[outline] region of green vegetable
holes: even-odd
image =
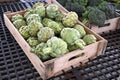
[[[52,21],[52,20],[48,18],[44,18],[42,21],[42,24],[46,27],[48,27],[48,23]]]
[[[43,49],[47,47],[47,44],[45,43],[41,43],[39,44],[34,48],[31,49],[31,52],[35,53],[42,61],[45,61],[51,58],[49,54],[47,54],[43,53]]]
[[[119,10],[120,8],[120,1],[118,1],[115,5]]]
[[[88,6],[97,6],[105,0],[88,0]]]
[[[73,0],[74,3],[77,3],[82,6],[86,6],[88,2],[88,0]]]
[[[47,27],[42,27],[44,28],[41,28],[39,32],[37,34],[38,40],[41,42],[45,42],[49,39],[54,36],[54,32],[51,28]]]
[[[35,37],[29,37],[27,40],[28,44],[32,47],[34,47],[38,45],[39,43],[38,39]]]
[[[82,26],[78,24],[77,24],[73,27],[78,30],[81,36],[82,37],[86,35],[86,31],[84,30],[83,26]]]
[[[13,22],[14,26],[18,29],[22,26],[26,26],[26,22],[22,19],[19,19]]]
[[[95,36],[91,34],[86,34],[88,35],[85,35],[83,39],[86,44],[88,45],[96,42],[97,40]]]
[[[26,20],[28,24],[33,20],[40,22],[41,22],[41,17],[37,14],[30,14],[27,18]]]
[[[28,39],[30,36],[29,32],[27,31],[29,31],[29,27],[27,26],[22,26],[21,28],[20,26],[19,33],[25,38],[23,39]]]
[[[69,12],[63,19],[62,21],[64,26],[69,27],[73,27],[78,21],[78,15],[74,12]]]
[[[60,22],[62,21],[63,17],[65,17],[65,14],[61,12],[59,12],[56,16],[55,21]]]
[[[44,4],[40,2],[38,2],[33,5],[33,9],[39,6],[44,6]]]
[[[11,21],[13,22],[19,19],[23,19],[23,16],[19,14],[15,14],[14,17],[13,15]]]
[[[77,39],[79,40],[76,40],[74,45],[69,46],[68,49],[71,51],[78,49],[84,50],[83,49],[85,48],[86,44],[82,39]]]
[[[46,54],[50,54],[50,56],[54,57],[58,57],[62,56],[68,52],[67,45],[67,43],[61,39],[56,37],[53,37],[47,41],[47,45],[48,47],[43,49],[43,53]]]
[[[81,34],[80,36],[79,31],[73,28],[65,28],[61,31],[61,35],[60,33],[62,39],[68,43],[70,45],[74,45],[74,42],[80,38],[81,38]]]
[[[50,21],[49,23],[48,21],[48,27],[49,27],[54,30],[55,34],[59,34],[63,28],[63,25],[60,24],[54,21]]]
[[[31,14],[33,14],[33,9],[27,9],[27,10],[24,15],[24,18],[27,19],[27,17]]]
[[[32,36],[37,36],[38,31],[44,26],[39,22],[34,20],[30,22],[28,26],[29,26],[29,34]]]
[[[106,18],[107,20],[113,18],[117,17],[116,16],[116,14],[115,10],[111,10],[111,8],[109,6],[108,2],[104,1],[100,4],[99,4],[98,8],[104,12],[106,16]]]
[[[89,13],[88,16],[89,21],[94,24],[99,26],[103,26],[105,22],[106,18],[106,16],[104,12],[95,7],[93,8],[92,9]]]
[[[45,15],[45,6],[37,6],[34,10],[35,15],[36,14],[39,14],[39,16],[44,17]]]
[[[46,9],[47,15],[49,18],[55,18],[56,16],[59,12],[59,7],[55,4],[52,4],[48,5]]]
[[[44,26],[49,27],[54,30],[55,34],[59,34],[60,32],[64,27],[62,24],[63,23],[59,23],[47,18],[44,18],[43,21]]]

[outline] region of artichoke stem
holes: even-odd
[[[82,50],[86,47],[83,45],[81,44],[83,43],[75,43],[75,45],[76,45]]]
[[[43,50],[42,50],[44,54],[47,54],[52,53],[52,48],[50,47],[46,47],[48,48],[43,48]]]

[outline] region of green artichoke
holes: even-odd
[[[27,18],[26,20],[28,24],[33,20],[40,22],[41,22],[41,17],[37,14],[30,14]]]
[[[39,6],[44,6],[44,4],[40,2],[38,2],[34,4],[33,7],[34,8],[38,7]]]
[[[51,18],[55,18],[56,16],[59,12],[59,7],[55,4],[51,4],[47,6],[46,11],[48,17]]]
[[[96,42],[96,40],[97,40],[95,36],[91,34],[88,34],[83,37],[84,42],[88,45]]]
[[[34,47],[38,45],[39,43],[38,39],[35,37],[29,37],[27,40],[28,44],[32,47]]]
[[[27,19],[27,17],[31,14],[33,14],[33,9],[27,9],[27,10],[24,15],[24,18]]]
[[[76,40],[74,45],[68,47],[69,50],[72,51],[78,49],[84,50],[83,49],[85,48],[86,44],[82,39],[77,39],[79,40]]]
[[[26,22],[22,19],[19,19],[13,22],[14,26],[18,29],[22,26],[26,26]]]
[[[85,48],[86,44],[82,39],[79,39],[75,41],[75,46],[76,44],[79,48],[79,49],[83,50]]]
[[[23,16],[19,14],[17,14],[13,16],[12,17],[11,21],[13,22],[19,19],[23,19]]]
[[[43,21],[44,26],[49,27],[54,30],[55,34],[59,34],[64,27],[62,24],[62,23],[59,22],[59,23],[47,18],[44,18]]]
[[[62,21],[64,26],[69,27],[73,27],[78,21],[78,15],[74,12],[69,12],[63,19]]]
[[[41,43],[39,44],[34,48],[31,49],[31,52],[35,53],[42,61],[46,61],[46,60],[50,59],[50,55],[48,54],[44,54],[43,52],[43,48],[46,48],[47,46],[47,44],[45,43]]]
[[[52,21],[52,20],[48,18],[44,18],[42,21],[43,25],[46,27],[48,27],[48,23]]]
[[[25,38],[23,39],[28,39],[30,36],[29,32],[27,31],[29,31],[29,27],[27,26],[22,26],[21,28],[20,26],[19,33]]]
[[[37,6],[34,10],[35,15],[36,14],[39,14],[39,16],[44,17],[45,15],[45,10],[46,12],[45,6]]]
[[[73,28],[64,28],[61,32],[61,34],[60,34],[63,40],[65,41],[70,45],[74,45],[74,42],[80,38],[81,38],[81,34],[80,36],[79,31]]]
[[[82,26],[78,24],[77,24],[73,27],[78,30],[81,35],[81,37],[85,36],[86,35],[86,31],[84,30],[83,26]]]
[[[55,21],[60,22],[62,21],[63,17],[65,17],[65,14],[61,12],[59,12],[56,16]]]
[[[49,27],[54,30],[55,34],[59,34],[63,28],[62,24],[58,23],[54,21],[50,21],[49,23],[48,21],[48,27]]]
[[[28,26],[29,26],[29,34],[32,36],[37,36],[38,31],[44,26],[39,22],[34,20],[30,22]]]
[[[45,42],[49,39],[54,36],[54,32],[51,28],[47,27],[42,27],[44,28],[41,28],[39,32],[37,34],[38,40],[41,42]]]
[[[50,56],[54,57],[58,57],[62,56],[68,52],[67,45],[67,43],[61,39],[56,37],[53,37],[47,41],[47,48],[43,48],[43,53],[46,54],[50,54]]]

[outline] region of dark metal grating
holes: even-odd
[[[22,10],[27,8],[26,3],[18,2],[13,2],[11,3],[0,3],[1,14],[0,15],[0,80],[39,80],[41,79],[39,75],[33,66],[17,43],[8,30],[5,26],[2,13],[8,11],[17,11]],[[74,79],[81,80],[117,80],[120,75],[120,30],[115,30],[117,31],[111,31],[108,33],[104,33],[101,35],[109,41],[108,45],[104,54],[100,56],[93,60],[92,60],[85,64],[85,65],[74,68],[75,67],[71,67],[71,70],[65,72],[65,71],[62,72],[64,73],[60,75],[52,78],[49,80],[76,80]],[[29,4],[30,8],[34,3],[28,2],[27,5]],[[10,8],[11,4],[15,6]],[[21,4],[22,6],[22,7],[20,6]],[[6,9],[1,9],[4,8]]]

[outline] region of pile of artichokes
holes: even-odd
[[[54,58],[59,57],[64,55],[70,51],[77,50],[75,49],[80,49],[82,50],[88,45],[96,42],[97,40],[95,36],[91,34],[86,33],[86,32],[82,26],[78,24],[77,25],[78,19],[78,15],[74,12],[69,12],[66,14],[61,12],[59,8],[56,4],[51,4],[46,7],[45,8],[44,4],[38,2],[38,3],[35,4],[32,9],[28,9],[23,16],[19,14],[13,15],[11,20],[16,28],[23,37],[28,43],[31,47],[31,52],[35,53],[42,61],[45,61]]]

